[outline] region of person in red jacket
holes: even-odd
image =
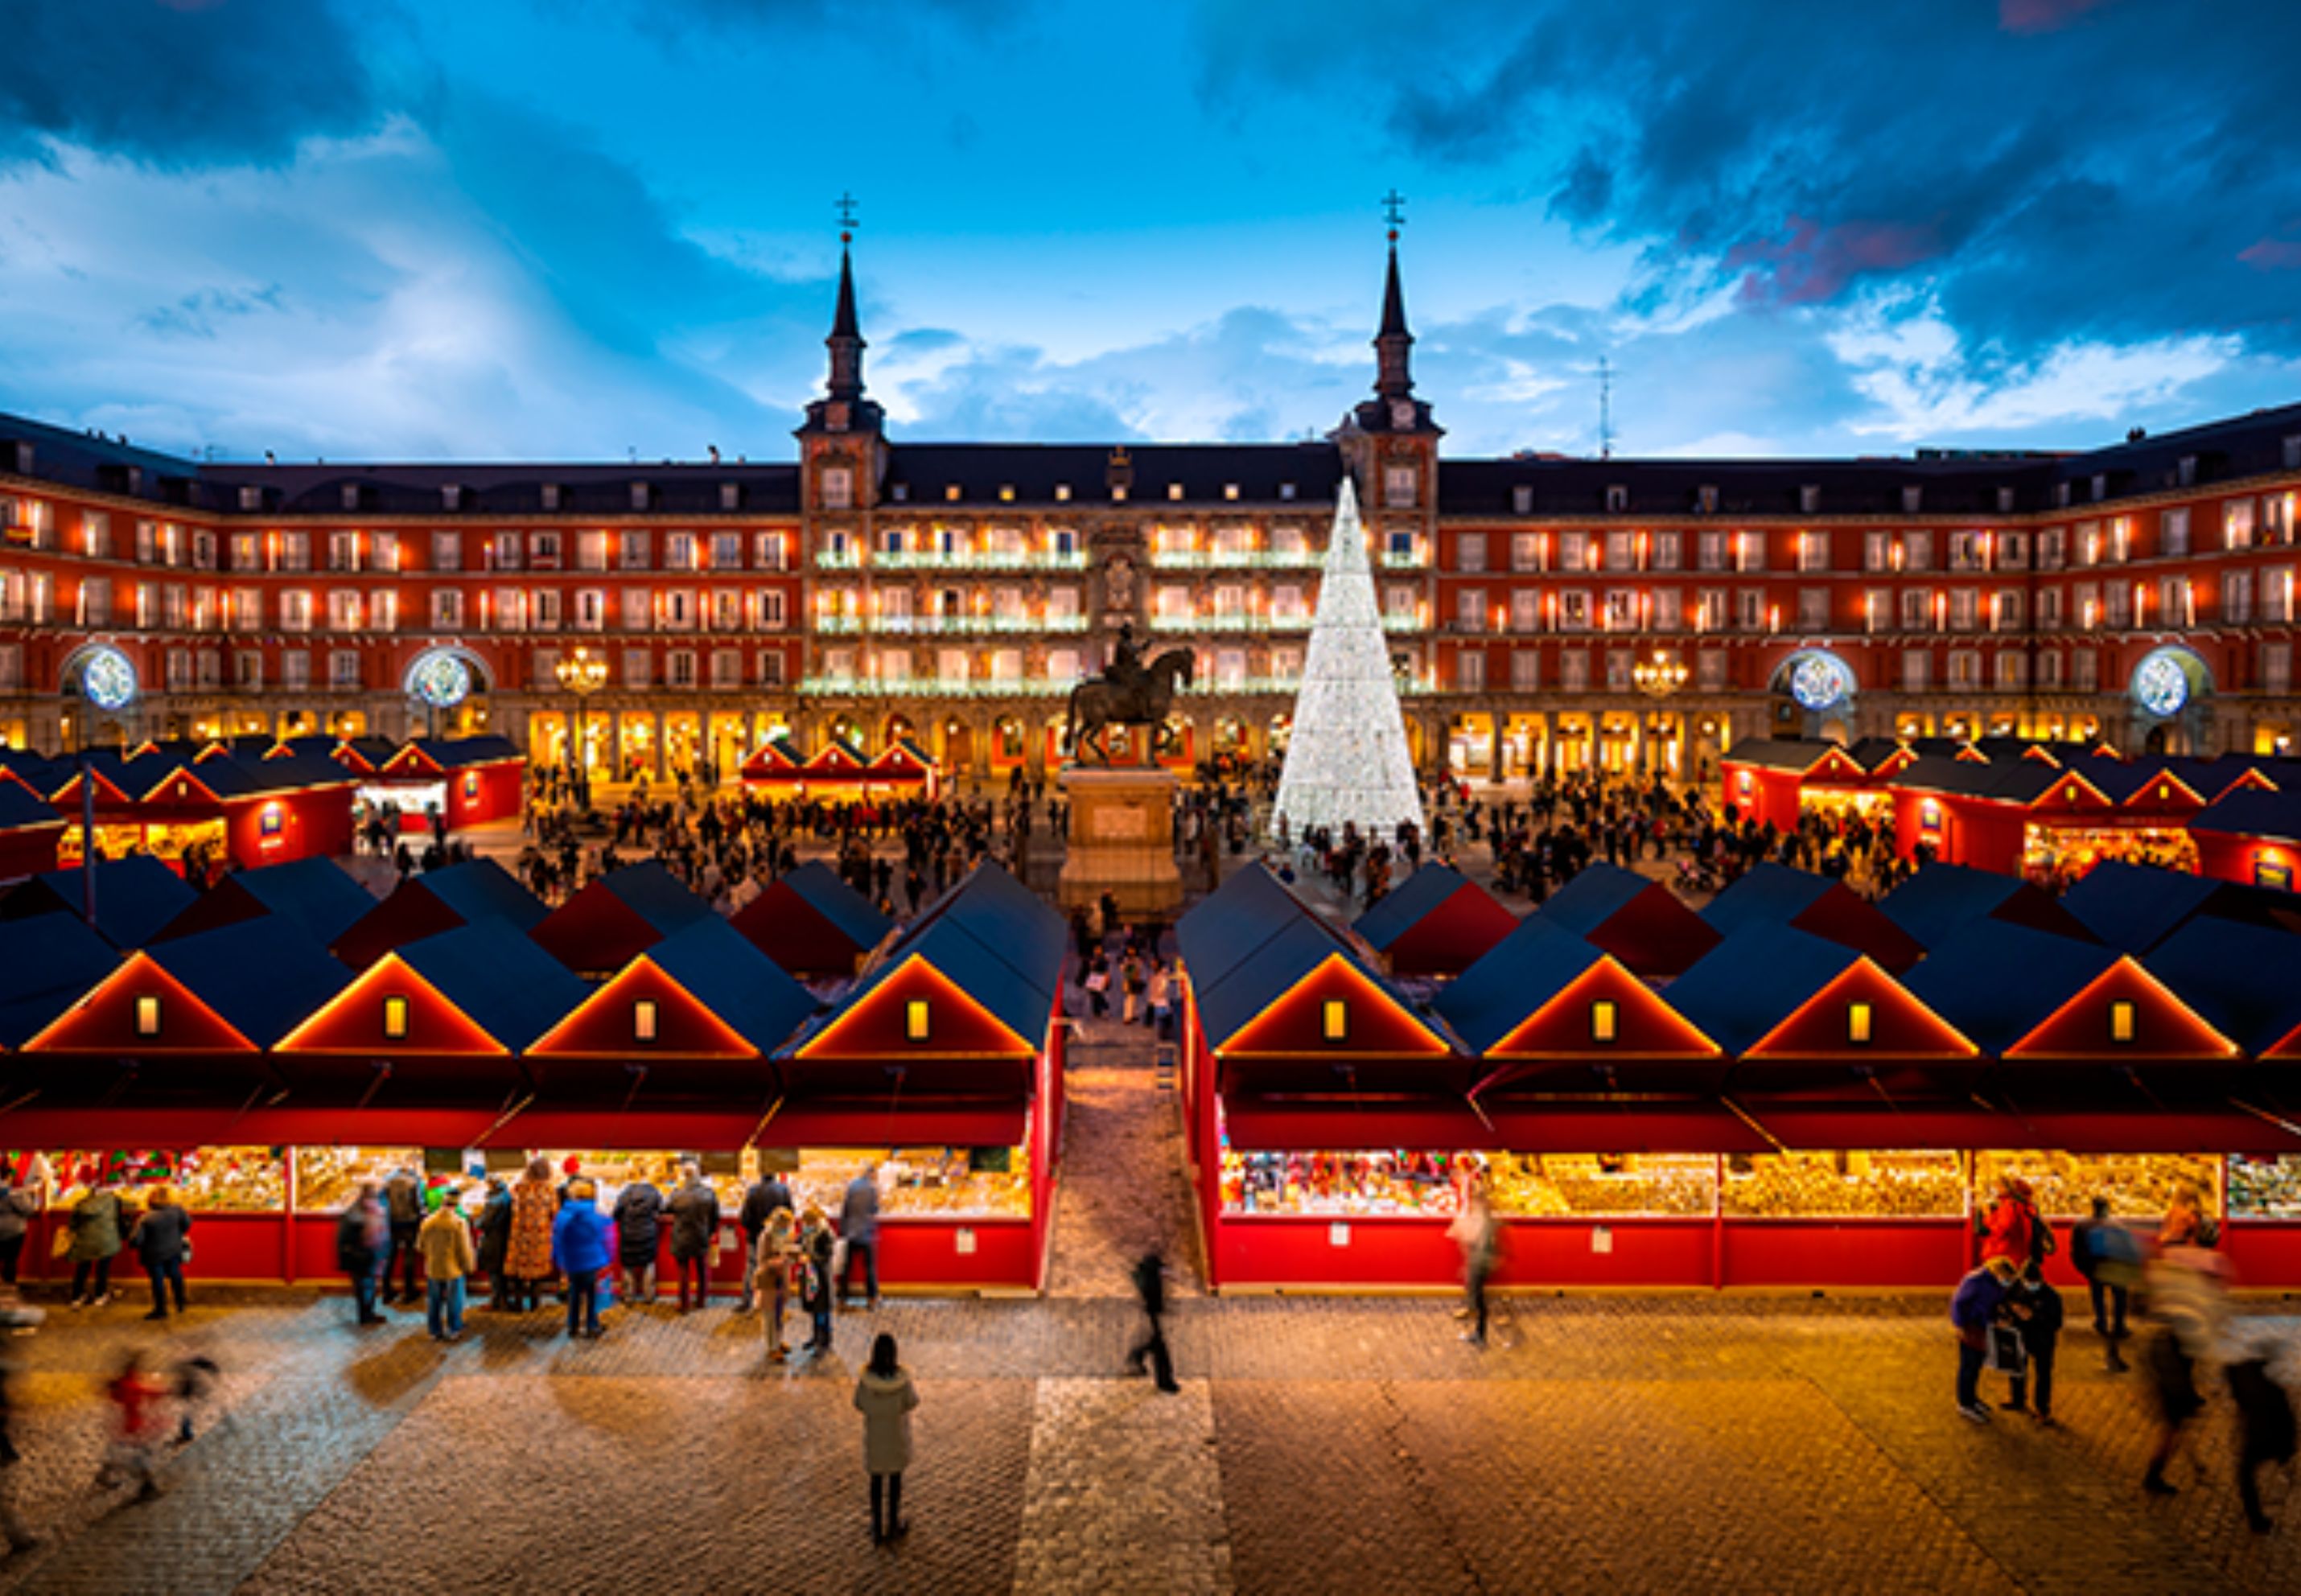
[[[1986,1264],[2001,1258],[2011,1263],[2016,1274],[2031,1261],[2037,1220],[2025,1183],[2014,1175],[1999,1176],[1996,1197],[1985,1215],[1981,1261]]]

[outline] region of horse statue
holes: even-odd
[[[1155,760],[1173,744],[1175,733],[1167,723],[1178,687],[1192,683],[1194,663],[1192,651],[1185,647],[1166,649],[1138,668],[1140,681],[1132,682],[1102,675],[1075,685],[1068,698],[1063,744],[1074,757],[1083,757],[1091,748],[1103,764],[1109,764],[1109,756],[1095,740],[1110,725],[1146,725],[1153,728],[1151,757]]]

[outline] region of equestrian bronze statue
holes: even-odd
[[[1100,736],[1109,725],[1152,727],[1150,757],[1155,762],[1176,740],[1168,718],[1179,687],[1192,684],[1194,654],[1187,648],[1168,648],[1144,664],[1130,627],[1123,626],[1113,648],[1111,663],[1102,675],[1076,684],[1069,695],[1063,744],[1073,757],[1084,760],[1091,751],[1096,763],[1107,765],[1111,761]]]

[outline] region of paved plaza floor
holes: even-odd
[[[99,1383],[130,1343],[155,1340],[130,1294],[8,1343],[24,1365],[21,1498],[46,1545],[0,1564],[0,1591],[118,1596],[138,1592],[2187,1592],[2301,1591],[2301,1502],[2271,1483],[2275,1533],[2249,1533],[2235,1496],[2226,1401],[2218,1400],[2163,1501],[2138,1489],[2150,1433],[2135,1376],[2107,1376],[2089,1332],[2064,1337],[2056,1431],[2010,1416],[1978,1430],[1951,1408],[1952,1345],[1939,1299],[1516,1297],[1494,1347],[1469,1348],[1442,1299],[1178,1296],[1172,1337],[1184,1389],[1167,1397],[1122,1368],[1139,1318],[1125,1293],[1125,1262],[1184,1225],[1172,1098],[1155,1085],[1145,1047],[1100,1024],[1081,1040],[1050,1292],[1037,1299],[898,1299],[839,1318],[835,1354],[818,1364],[767,1365],[757,1319],[618,1308],[603,1341],[570,1343],[552,1315],[476,1314],[462,1344],[436,1347],[413,1312],[360,1331],[343,1297],[209,1291],[167,1344],[205,1347],[226,1369],[221,1414],[163,1466],[164,1497],[141,1505],[91,1488],[104,1442]],[[895,1333],[923,1393],[906,1506],[915,1528],[897,1550],[871,1546],[852,1384],[872,1332]],[[2245,1333],[2290,1341],[2295,1322],[2262,1311]]]

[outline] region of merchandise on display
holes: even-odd
[[[106,1180],[117,1187],[126,1201],[140,1207],[146,1193],[159,1186],[171,1187],[184,1207],[197,1212],[279,1213],[286,1207],[286,1167],[283,1149],[257,1147],[209,1147],[183,1149],[125,1149],[50,1151],[46,1155],[58,1187],[52,1199],[58,1206],[70,1206]],[[11,1154],[12,1163],[23,1155]]]
[[[2301,1156],[2255,1157],[2240,1155],[2230,1157],[2228,1167],[2227,1211],[2232,1218],[2272,1219],[2301,1219]]]
[[[361,1182],[372,1180],[380,1187],[402,1168],[421,1172],[425,1165],[421,1149],[335,1147],[297,1149],[297,1211],[314,1213],[339,1212],[351,1204]]]
[[[2219,1157],[2208,1155],[2078,1155],[2063,1153],[1984,1151],[1975,1154],[1974,1199],[1978,1209],[1994,1201],[1999,1176],[2009,1174],[2029,1182],[2037,1212],[2050,1218],[2073,1220],[2089,1216],[2094,1197],[2109,1197],[2113,1217],[2155,1219],[2164,1215],[2181,1186],[2191,1186],[2212,1204],[2218,1184]]]
[[[1721,1204],[1726,1216],[1736,1217],[1958,1217],[1967,1212],[1965,1181],[1958,1155],[1953,1152],[1895,1151],[1887,1152],[1803,1152],[1731,1157],[1728,1159]]]

